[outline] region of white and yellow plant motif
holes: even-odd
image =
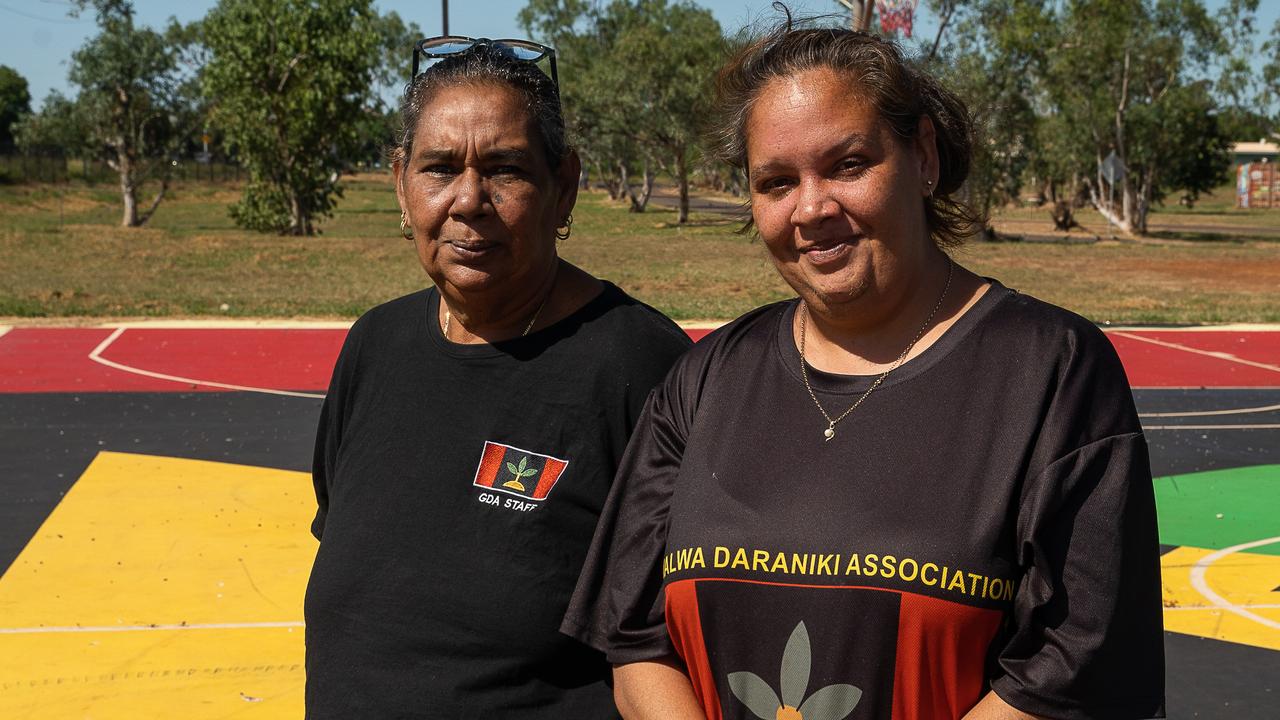
[[[805,695],[809,682],[811,663],[811,644],[803,620],[794,629],[786,645],[782,659],[780,675],[781,699],[763,679],[749,671],[729,673],[728,680],[730,691],[752,713],[763,720],[843,720],[854,710],[862,696],[861,688],[848,684],[832,684],[817,690],[806,699]]]

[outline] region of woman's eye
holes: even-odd
[[[432,175],[450,175],[455,174],[455,170],[451,166],[440,164],[433,164],[423,168],[421,172]]]
[[[522,169],[513,165],[503,165],[501,166],[497,166],[491,169],[490,174],[497,176],[513,176],[522,174]]]
[[[764,193],[770,193],[784,190],[791,185],[790,179],[785,177],[774,177],[764,179],[757,184],[757,192]]]
[[[840,161],[835,168],[838,173],[846,175],[859,173],[865,168],[865,164],[860,159],[851,158]]]

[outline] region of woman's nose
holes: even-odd
[[[839,214],[840,210],[839,205],[831,195],[825,183],[818,181],[802,181],[800,185],[796,203],[792,218],[793,225],[802,226],[809,226],[821,223]]]
[[[491,208],[483,177],[479,171],[473,168],[467,168],[457,176],[454,182],[454,197],[450,209],[450,215],[455,219],[469,219],[486,214]]]

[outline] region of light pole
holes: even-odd
[[[448,0],[442,0],[442,35],[449,35],[449,11]]]

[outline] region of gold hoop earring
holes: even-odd
[[[555,238],[559,241],[563,241],[569,238],[571,234],[573,219],[570,213],[566,218],[563,225],[563,230],[557,229],[555,233]]]
[[[414,240],[414,235],[412,230],[408,224],[406,212],[402,210],[400,221],[400,229],[403,236],[406,240]]]

